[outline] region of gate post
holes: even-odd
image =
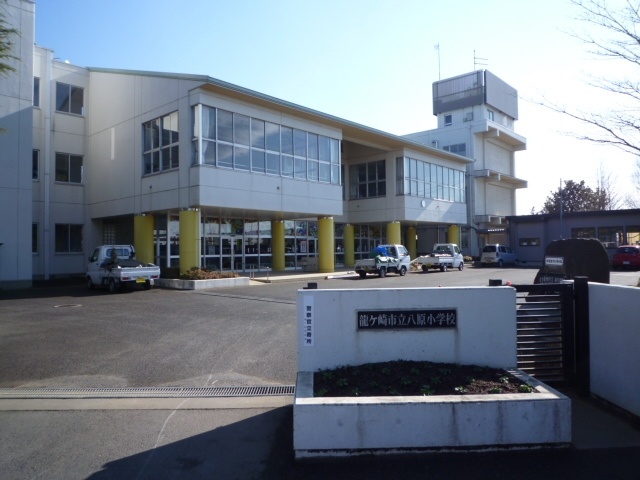
[[[588,283],[588,277],[576,276],[574,280],[575,315],[576,381],[576,388],[579,394],[583,396],[590,396],[590,351],[589,328],[589,306]]]

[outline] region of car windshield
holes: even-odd
[[[487,253],[496,252],[496,246],[494,245],[488,245],[483,248],[483,252],[489,252]]]

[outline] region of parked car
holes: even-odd
[[[519,262],[516,254],[509,246],[497,244],[488,244],[483,247],[481,258],[481,265],[483,266],[494,265],[500,267],[507,265],[511,265],[518,266]]]
[[[636,245],[624,245],[618,247],[613,257],[612,264],[613,269],[624,268],[633,268],[640,269],[640,246]]]

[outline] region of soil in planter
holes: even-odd
[[[357,366],[346,366],[331,370],[324,370],[314,373],[314,396],[319,397],[369,396],[383,396],[396,395],[405,396],[524,393],[532,392],[532,388],[504,370],[485,366],[399,360],[390,362],[365,364]]]

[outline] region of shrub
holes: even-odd
[[[231,278],[235,278],[239,276],[236,272],[227,272],[213,271],[197,267],[194,267],[186,272],[180,275],[180,279],[187,280],[203,280],[214,279]]]

